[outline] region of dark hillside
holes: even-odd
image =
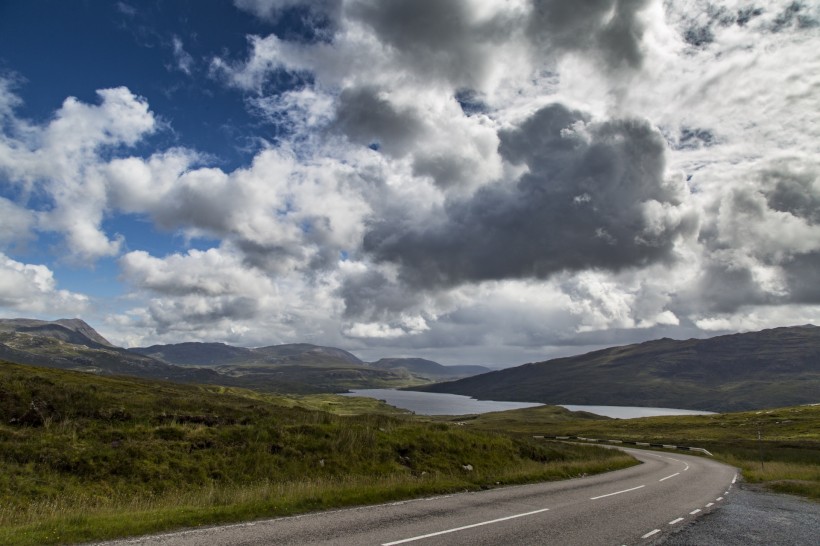
[[[210,366],[222,365],[254,358],[253,351],[245,348],[229,346],[222,343],[207,343],[187,342],[178,344],[160,345],[128,349],[132,352],[156,358],[172,364],[183,365]]]
[[[113,346],[82,320],[66,319],[51,322],[27,319],[0,319],[0,357],[14,363],[88,372],[100,375],[117,375],[168,380],[181,383],[194,383],[251,388],[268,392],[307,394],[321,392],[343,392],[353,388],[384,388],[408,386],[428,382],[403,369],[393,370],[371,368],[350,353],[341,349],[305,344],[282,345],[252,349],[231,346],[220,343],[184,343],[129,349]]]
[[[723,411],[737,411],[820,402],[820,328],[808,325],[709,338],[680,341],[665,339],[602,350],[582,355],[529,364],[456,381],[415,388],[431,392],[445,392],[485,399],[567,404],[651,406]]]
[[[472,365],[445,366],[434,361],[418,358],[384,358],[370,364],[370,366],[381,369],[396,369],[403,368],[412,373],[432,378],[442,379],[447,378],[456,378],[473,376],[490,371],[487,367]]]
[[[327,347],[308,344],[301,343],[297,344],[288,344],[262,347],[254,349],[254,353],[263,355],[272,361],[281,361],[290,363],[301,362],[306,363],[313,362],[317,363],[328,362],[335,362],[352,364],[357,365],[364,365],[363,361],[354,355],[344,350],[333,347]]]
[[[45,321],[30,319],[0,319],[0,332],[7,333],[16,332],[48,337],[75,344],[96,348],[109,348],[114,346],[86,323],[79,319],[63,319],[56,321]]]

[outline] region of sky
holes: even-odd
[[[83,318],[116,345],[129,346],[212,340],[248,347],[298,342],[342,347],[364,359],[418,355],[446,364],[513,365],[662,337],[681,339],[820,322],[820,2],[773,0],[284,0],[184,1],[0,0],[0,317]]]

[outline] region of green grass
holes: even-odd
[[[772,490],[797,494],[820,501],[820,406],[797,406],[793,407],[713,415],[652,417],[635,419],[574,419],[562,408],[542,407],[476,416],[466,422],[475,430],[505,430],[522,436],[541,435],[562,435],[581,436],[602,439],[615,439],[700,447],[707,449],[717,458],[740,468],[746,481],[760,484]]]
[[[100,377],[83,373],[0,363],[0,534],[1,544],[45,544],[104,539],[191,526],[301,513],[305,511],[402,499],[422,495],[540,480],[558,479],[621,468],[635,463],[630,457],[604,449],[548,443],[440,422],[424,421],[373,400],[326,395],[304,396],[269,395],[235,388],[190,386],[122,377]]]

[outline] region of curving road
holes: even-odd
[[[671,532],[720,505],[730,493],[737,474],[734,468],[708,459],[674,453],[623,449],[645,463],[628,469],[584,478],[459,494],[218,527],[206,528],[112,542],[106,544],[177,545],[219,544],[224,545],[399,545],[471,545],[526,544],[585,545],[657,544]]]

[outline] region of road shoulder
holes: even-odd
[[[817,535],[820,528],[820,504],[794,496],[761,491],[750,484],[739,483],[728,497],[726,504],[694,521],[657,544],[668,546],[720,545],[739,546],[762,544],[769,546],[817,545]]]

